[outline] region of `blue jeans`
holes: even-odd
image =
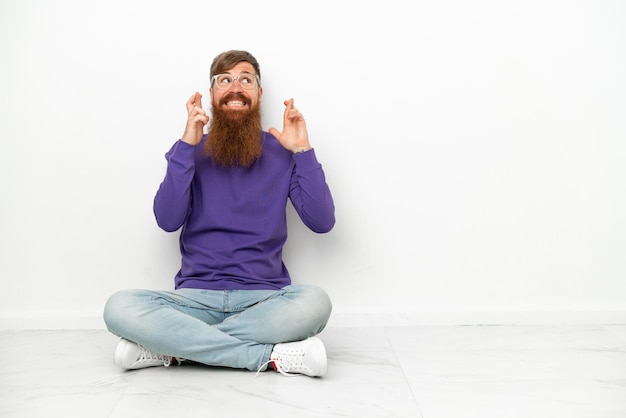
[[[209,365],[246,369],[256,371],[268,361],[274,344],[302,340],[320,333],[326,325],[332,309],[331,301],[326,292],[319,287],[308,285],[291,285],[279,290],[231,290],[219,291],[184,288],[172,291],[126,290],[114,294],[107,301],[104,312],[104,319],[109,331],[158,353]]]

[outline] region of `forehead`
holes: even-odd
[[[255,70],[252,64],[249,63],[244,61],[245,62],[240,62],[238,63],[233,67],[225,71],[228,73],[233,74],[237,74],[245,72],[253,74],[256,74]]]

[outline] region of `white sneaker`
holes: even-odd
[[[276,344],[270,356],[269,364],[272,364],[275,369],[282,374],[288,376],[294,376],[299,374],[303,374],[311,377],[322,376],[327,372],[327,361],[326,350],[320,338],[312,337],[302,341],[288,343]]]
[[[167,356],[153,352],[131,341],[121,338],[117,346],[114,357],[114,364],[119,367],[126,370],[135,369],[139,369],[149,367],[162,366],[169,367],[173,360],[178,361],[173,356]]]

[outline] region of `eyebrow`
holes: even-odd
[[[256,76],[257,74],[247,71],[242,71],[238,74],[240,75],[241,74],[247,74],[254,75]],[[233,73],[229,72],[231,70],[227,70],[226,73],[227,74],[234,75]]]

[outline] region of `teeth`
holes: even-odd
[[[229,101],[225,104],[228,106],[244,106],[244,102],[242,101]]]

